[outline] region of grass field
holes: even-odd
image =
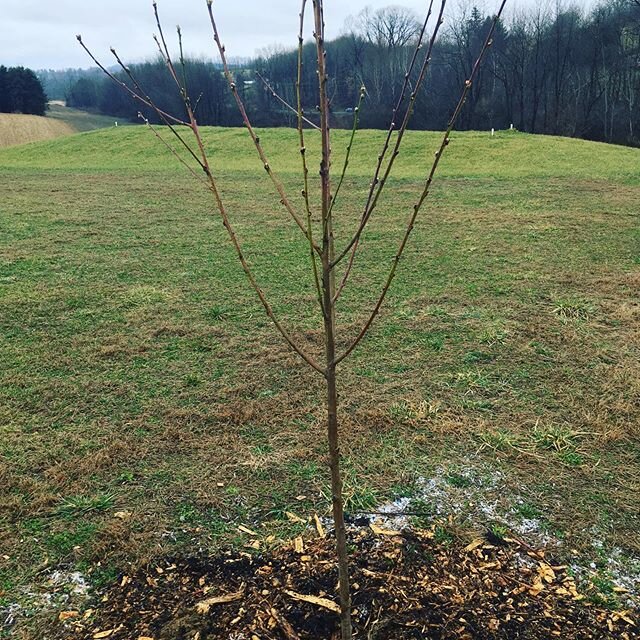
[[[238,523],[287,540],[302,527],[287,516],[328,512],[321,380],[301,363],[275,335],[225,241],[207,195],[144,128],[129,127],[77,135],[0,151],[0,607],[27,599],[25,588],[41,582],[44,564],[81,571],[99,586],[124,567],[161,553],[243,543]],[[370,510],[397,496],[420,497],[425,519],[441,518],[445,543],[476,527],[503,527],[503,516],[533,522],[560,545],[556,553],[595,562],[602,589],[611,595],[608,558],[613,554],[630,567],[640,550],[638,534],[640,507],[640,151],[590,142],[506,133],[456,133],[383,314],[369,338],[339,372],[348,509]],[[321,330],[315,311],[305,243],[280,208],[242,130],[207,129],[206,136],[231,214],[261,283],[296,338],[320,353]],[[365,239],[351,288],[338,308],[343,343],[358,330],[395,252],[399,233],[438,143],[438,133],[411,133],[394,179]],[[363,131],[356,144],[349,178],[336,209],[338,242],[356,224],[383,134]],[[272,163],[293,195],[300,193],[295,131],[267,130],[260,133]],[[462,494],[456,511],[444,513],[418,489],[433,477]],[[348,143],[345,132],[335,132],[333,145],[340,156]],[[317,158],[319,140],[309,139],[309,153]]]
[[[47,113],[47,117],[66,123],[76,132],[81,132],[113,127],[118,118],[97,114],[64,106],[60,104],[54,103],[49,105]],[[129,123],[120,121],[118,125],[125,125]]]

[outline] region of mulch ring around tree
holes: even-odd
[[[531,639],[622,639],[640,638],[634,612],[605,610],[597,607],[581,594],[565,566],[557,566],[544,555],[513,539],[493,544],[481,538],[466,546],[436,542],[433,531],[386,531],[375,526],[351,532],[350,544],[355,638],[367,639],[504,640]],[[294,640],[338,638],[337,574],[332,538],[321,537],[263,554],[235,552],[216,557],[166,558],[132,575],[122,575],[117,583],[97,598],[92,609],[84,613],[62,612],[56,624],[63,639],[110,640]]]

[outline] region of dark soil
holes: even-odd
[[[437,542],[432,531],[394,533],[366,530],[353,533],[351,541],[355,637],[369,640],[396,639],[470,640],[625,639],[640,638],[632,613],[600,609],[581,594],[565,568],[545,559],[545,553],[534,551],[518,541],[478,540],[467,546]],[[232,553],[211,558],[200,557],[163,559],[132,576],[124,576],[97,599],[89,613],[67,612],[65,622],[55,622],[64,640],[139,640],[203,640],[224,639],[247,640],[337,639],[338,614],[326,607],[335,606],[337,576],[332,539],[316,538],[302,549],[283,548],[266,554]],[[299,595],[321,598],[320,602],[300,601]]]

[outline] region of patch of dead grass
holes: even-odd
[[[0,113],[0,147],[5,147],[52,139],[63,136],[70,135],[76,132],[69,124],[54,119],[38,116],[19,114],[10,114]]]

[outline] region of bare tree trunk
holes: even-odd
[[[341,633],[342,640],[352,640],[351,606],[349,572],[340,460],[338,418],[337,413],[338,401],[336,381],[336,331],[335,294],[335,267],[333,263],[335,256],[332,217],[330,116],[327,89],[326,51],[325,50],[323,0],[313,0],[315,24],[315,36],[317,49],[322,149],[322,158],[320,167],[323,235],[322,248],[322,282],[326,367],[325,375],[327,384],[327,406],[329,461],[331,474],[332,506],[336,538],[336,547],[338,560]]]
[[[338,419],[337,413],[338,399],[336,382],[335,349],[335,322],[332,313],[325,321],[327,370],[326,374],[327,388],[327,410],[329,453],[329,460],[331,475],[332,506],[335,529],[338,560],[341,619],[341,634],[342,640],[350,640],[352,636],[351,605],[348,557],[346,539],[346,530],[344,518],[343,488],[340,467],[340,457]],[[325,289],[325,302],[330,302],[334,289],[330,286]]]

